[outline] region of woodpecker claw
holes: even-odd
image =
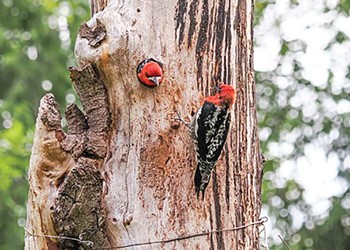
[[[185,125],[189,128],[190,128],[190,123],[186,122],[181,116],[180,112],[179,111],[175,111],[177,116],[175,117],[174,118],[175,121],[179,121]]]

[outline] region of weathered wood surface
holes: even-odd
[[[223,0],[216,2],[205,0],[200,1],[173,0],[169,1],[106,1],[102,8],[94,9],[94,15],[81,31],[76,43],[75,53],[81,68],[90,63],[94,65],[96,76],[106,89],[107,100],[102,106],[92,98],[98,95],[94,88],[86,92],[92,106],[84,107],[85,112],[94,111],[94,104],[103,109],[101,115],[92,115],[84,120],[82,115],[72,106],[70,112],[76,113],[70,122],[78,125],[69,133],[77,140],[67,158],[63,140],[59,143],[51,136],[56,151],[68,159],[69,164],[81,166],[79,159],[83,156],[98,163],[96,168],[100,174],[96,180],[103,180],[103,189],[100,197],[103,210],[101,217],[110,246],[116,246],[174,238],[210,230],[218,230],[238,226],[259,220],[260,210],[262,166],[257,133],[256,103],[253,69],[253,4],[251,0]],[[173,120],[176,110],[187,118],[194,114],[204,97],[216,83],[222,81],[237,87],[237,101],[232,112],[232,124],[227,142],[207,190],[204,201],[196,199],[193,181],[196,166],[194,147],[186,127]],[[163,244],[151,245],[147,249],[259,249],[259,231],[256,225],[232,232],[220,233]],[[139,62],[152,56],[164,63],[165,77],[159,88],[151,89],[141,85],[136,78],[136,68]],[[37,144],[42,143],[42,137],[53,133],[46,129],[40,130],[40,120],[37,124]],[[96,31],[101,23],[105,28],[105,35],[86,32],[86,28]],[[43,221],[45,228],[37,228],[43,233],[52,232],[45,227],[53,223],[48,219]],[[100,124],[98,131],[86,129],[85,124]],[[41,208],[37,215],[49,213],[49,206]],[[54,201],[55,195],[44,194],[49,203]],[[34,150],[41,154],[41,146],[37,146]],[[39,191],[33,185],[30,192]],[[71,165],[60,172],[69,171]],[[80,84],[74,84],[78,92]],[[99,1],[93,1],[98,7]],[[38,164],[34,161],[31,166]]]

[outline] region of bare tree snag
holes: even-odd
[[[26,249],[115,248],[125,246],[134,246],[145,243],[147,249],[259,249],[259,222],[261,193],[262,162],[257,134],[256,104],[253,71],[253,0],[190,1],[186,0],[156,1],[107,1],[91,0],[93,17],[81,27],[76,44],[75,53],[80,66],[70,69],[72,82],[82,102],[84,113],[74,105],[68,107],[66,112],[69,134],[61,132],[59,113],[51,95],[44,97],[40,106],[29,173],[30,179]],[[204,96],[209,94],[212,87],[222,81],[237,88],[237,101],[231,116],[231,129],[223,152],[207,189],[204,200],[197,200],[193,182],[196,163],[194,146],[187,129],[173,119],[177,110],[189,119],[199,107]],[[148,88],[137,82],[136,69],[141,60],[151,57],[163,62],[165,77],[160,87]],[[80,239],[54,238],[34,236],[46,234]],[[226,231],[225,229],[243,226],[249,225],[236,230]],[[216,233],[193,235],[210,231]]]

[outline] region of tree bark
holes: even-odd
[[[253,0],[189,1],[103,1],[93,0],[92,11],[94,17],[80,28],[75,50],[79,67],[70,69],[72,82],[83,105],[83,112],[73,105],[67,108],[66,115],[69,132],[65,134],[60,125],[60,115],[52,95],[45,96],[40,105],[29,172],[30,189],[29,194],[26,242],[26,249],[107,249],[121,246],[158,241],[164,241],[147,245],[147,249],[259,249],[259,223],[238,230],[220,231],[259,221],[261,202],[262,161],[257,133],[256,101],[253,68]],[[186,127],[174,120],[176,110],[190,119],[200,105],[203,99],[219,81],[235,86],[237,90],[237,101],[232,111],[231,129],[221,157],[214,171],[203,201],[196,198],[193,181],[196,163],[194,146]],[[158,88],[148,88],[137,82],[136,69],[141,60],[152,57],[164,63],[165,78]],[[177,238],[215,230],[215,232],[182,239]],[[55,238],[42,235],[61,236]]]

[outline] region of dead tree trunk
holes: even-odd
[[[83,105],[83,112],[74,105],[67,108],[66,115],[69,130],[67,134],[62,131],[60,113],[52,95],[44,96],[40,105],[29,172],[30,185],[26,239],[26,249],[111,249],[122,246],[135,245],[145,243],[147,249],[259,249],[259,222],[261,190],[262,165],[258,139],[253,70],[253,0],[191,1],[122,1],[92,0],[93,18],[81,26],[75,52],[80,67],[70,69],[72,82]],[[189,118],[196,111],[204,97],[217,82],[224,82],[237,87],[237,101],[232,112],[231,129],[221,157],[214,172],[203,201],[196,198],[193,181],[196,164],[194,146],[186,127],[173,120],[176,110]],[[136,70],[140,61],[153,57],[164,63],[165,78],[158,88],[147,88],[137,81]],[[224,230],[249,225],[237,230]]]

